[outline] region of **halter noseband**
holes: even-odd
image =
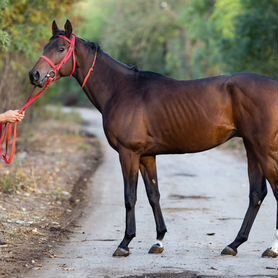
[[[73,34],[71,39],[67,38],[66,36],[60,35],[59,34],[58,38],[61,38],[67,41],[70,45],[69,49],[59,64],[55,65],[49,58],[44,55],[40,57],[47,62],[51,67],[53,70],[54,74],[53,78],[49,72],[47,75],[48,78],[51,78],[52,82],[56,81],[58,79],[57,76],[58,73],[64,64],[66,64],[71,57],[72,55],[73,61],[73,66],[72,71],[70,76],[72,77],[76,70],[76,55],[75,50],[76,38]],[[97,47],[96,50],[94,57],[93,62],[82,84],[82,89],[84,88],[90,76],[94,70],[95,65],[97,56]]]

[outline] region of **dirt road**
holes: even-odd
[[[232,277],[251,275],[269,277],[273,277],[278,274],[278,266],[277,259],[264,259],[260,257],[262,252],[272,243],[275,227],[275,220],[276,204],[270,191],[262,206],[252,230],[248,242],[239,247],[239,254],[235,257],[220,256],[221,250],[233,240],[240,226],[248,204],[248,183],[245,162],[219,150],[215,150],[191,155],[164,156],[158,157],[158,172],[161,195],[161,204],[168,230],[164,240],[165,252],[160,255],[149,255],[148,251],[155,240],[155,228],[152,214],[141,179],[138,188],[138,201],[136,206],[137,226],[137,236],[130,245],[132,254],[126,258],[115,258],[111,255],[121,240],[124,233],[124,218],[123,183],[117,155],[108,145],[103,134],[100,115],[95,111],[82,109],[81,114],[88,123],[88,129],[101,139],[104,156],[104,160],[92,180],[90,190],[91,202],[79,224],[75,229],[73,235],[60,246],[56,253],[57,257],[44,259],[42,268],[34,270],[25,277],[42,278],[117,277],[149,273],[172,273],[185,272],[180,276],[173,275],[168,277],[194,277],[194,272],[203,275]],[[194,271],[190,275],[185,271]]]

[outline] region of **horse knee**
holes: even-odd
[[[134,209],[136,202],[137,201],[136,198],[128,196],[128,197],[125,198],[125,208],[128,210]]]
[[[160,193],[158,192],[159,193],[151,194],[149,196],[149,202],[152,207],[158,204],[160,200]]]

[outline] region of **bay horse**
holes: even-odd
[[[96,44],[77,37],[73,34],[71,22],[67,20],[63,30],[59,29],[54,20],[52,24],[52,36],[44,48],[43,55],[37,62],[29,74],[31,83],[43,88],[51,78],[58,79],[72,74],[82,87],[90,100],[102,114],[104,131],[110,145],[118,152],[124,181],[124,193],[126,213],[126,227],[124,237],[113,256],[126,256],[130,254],[128,245],[135,236],[136,229],[135,218],[135,205],[137,197],[137,185],[139,170],[144,181],[149,202],[152,208],[156,224],[157,240],[148,253],[161,253],[164,249],[162,241],[167,230],[159,203],[160,195],[158,185],[156,163],[156,154],[174,154],[193,153],[207,150],[215,147],[234,137],[242,137],[246,150],[250,188],[249,205],[241,227],[234,241],[223,249],[222,255],[236,255],[238,247],[247,240],[252,224],[267,193],[266,179],[269,182],[278,203],[278,81],[251,73],[243,73],[230,76],[220,76],[196,80],[178,81],[153,72],[141,71],[123,64],[113,59]],[[274,244],[264,252],[263,257],[278,257],[278,220],[277,220]]]

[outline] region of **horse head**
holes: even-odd
[[[54,19],[52,26],[52,36],[49,41],[44,47],[43,54],[29,73],[29,77],[32,84],[40,87],[44,87],[49,80],[56,80],[62,77],[68,76],[73,74],[75,70],[76,65],[75,50],[75,37],[72,33],[72,26],[71,21],[67,20],[64,26],[64,31],[59,29]]]

